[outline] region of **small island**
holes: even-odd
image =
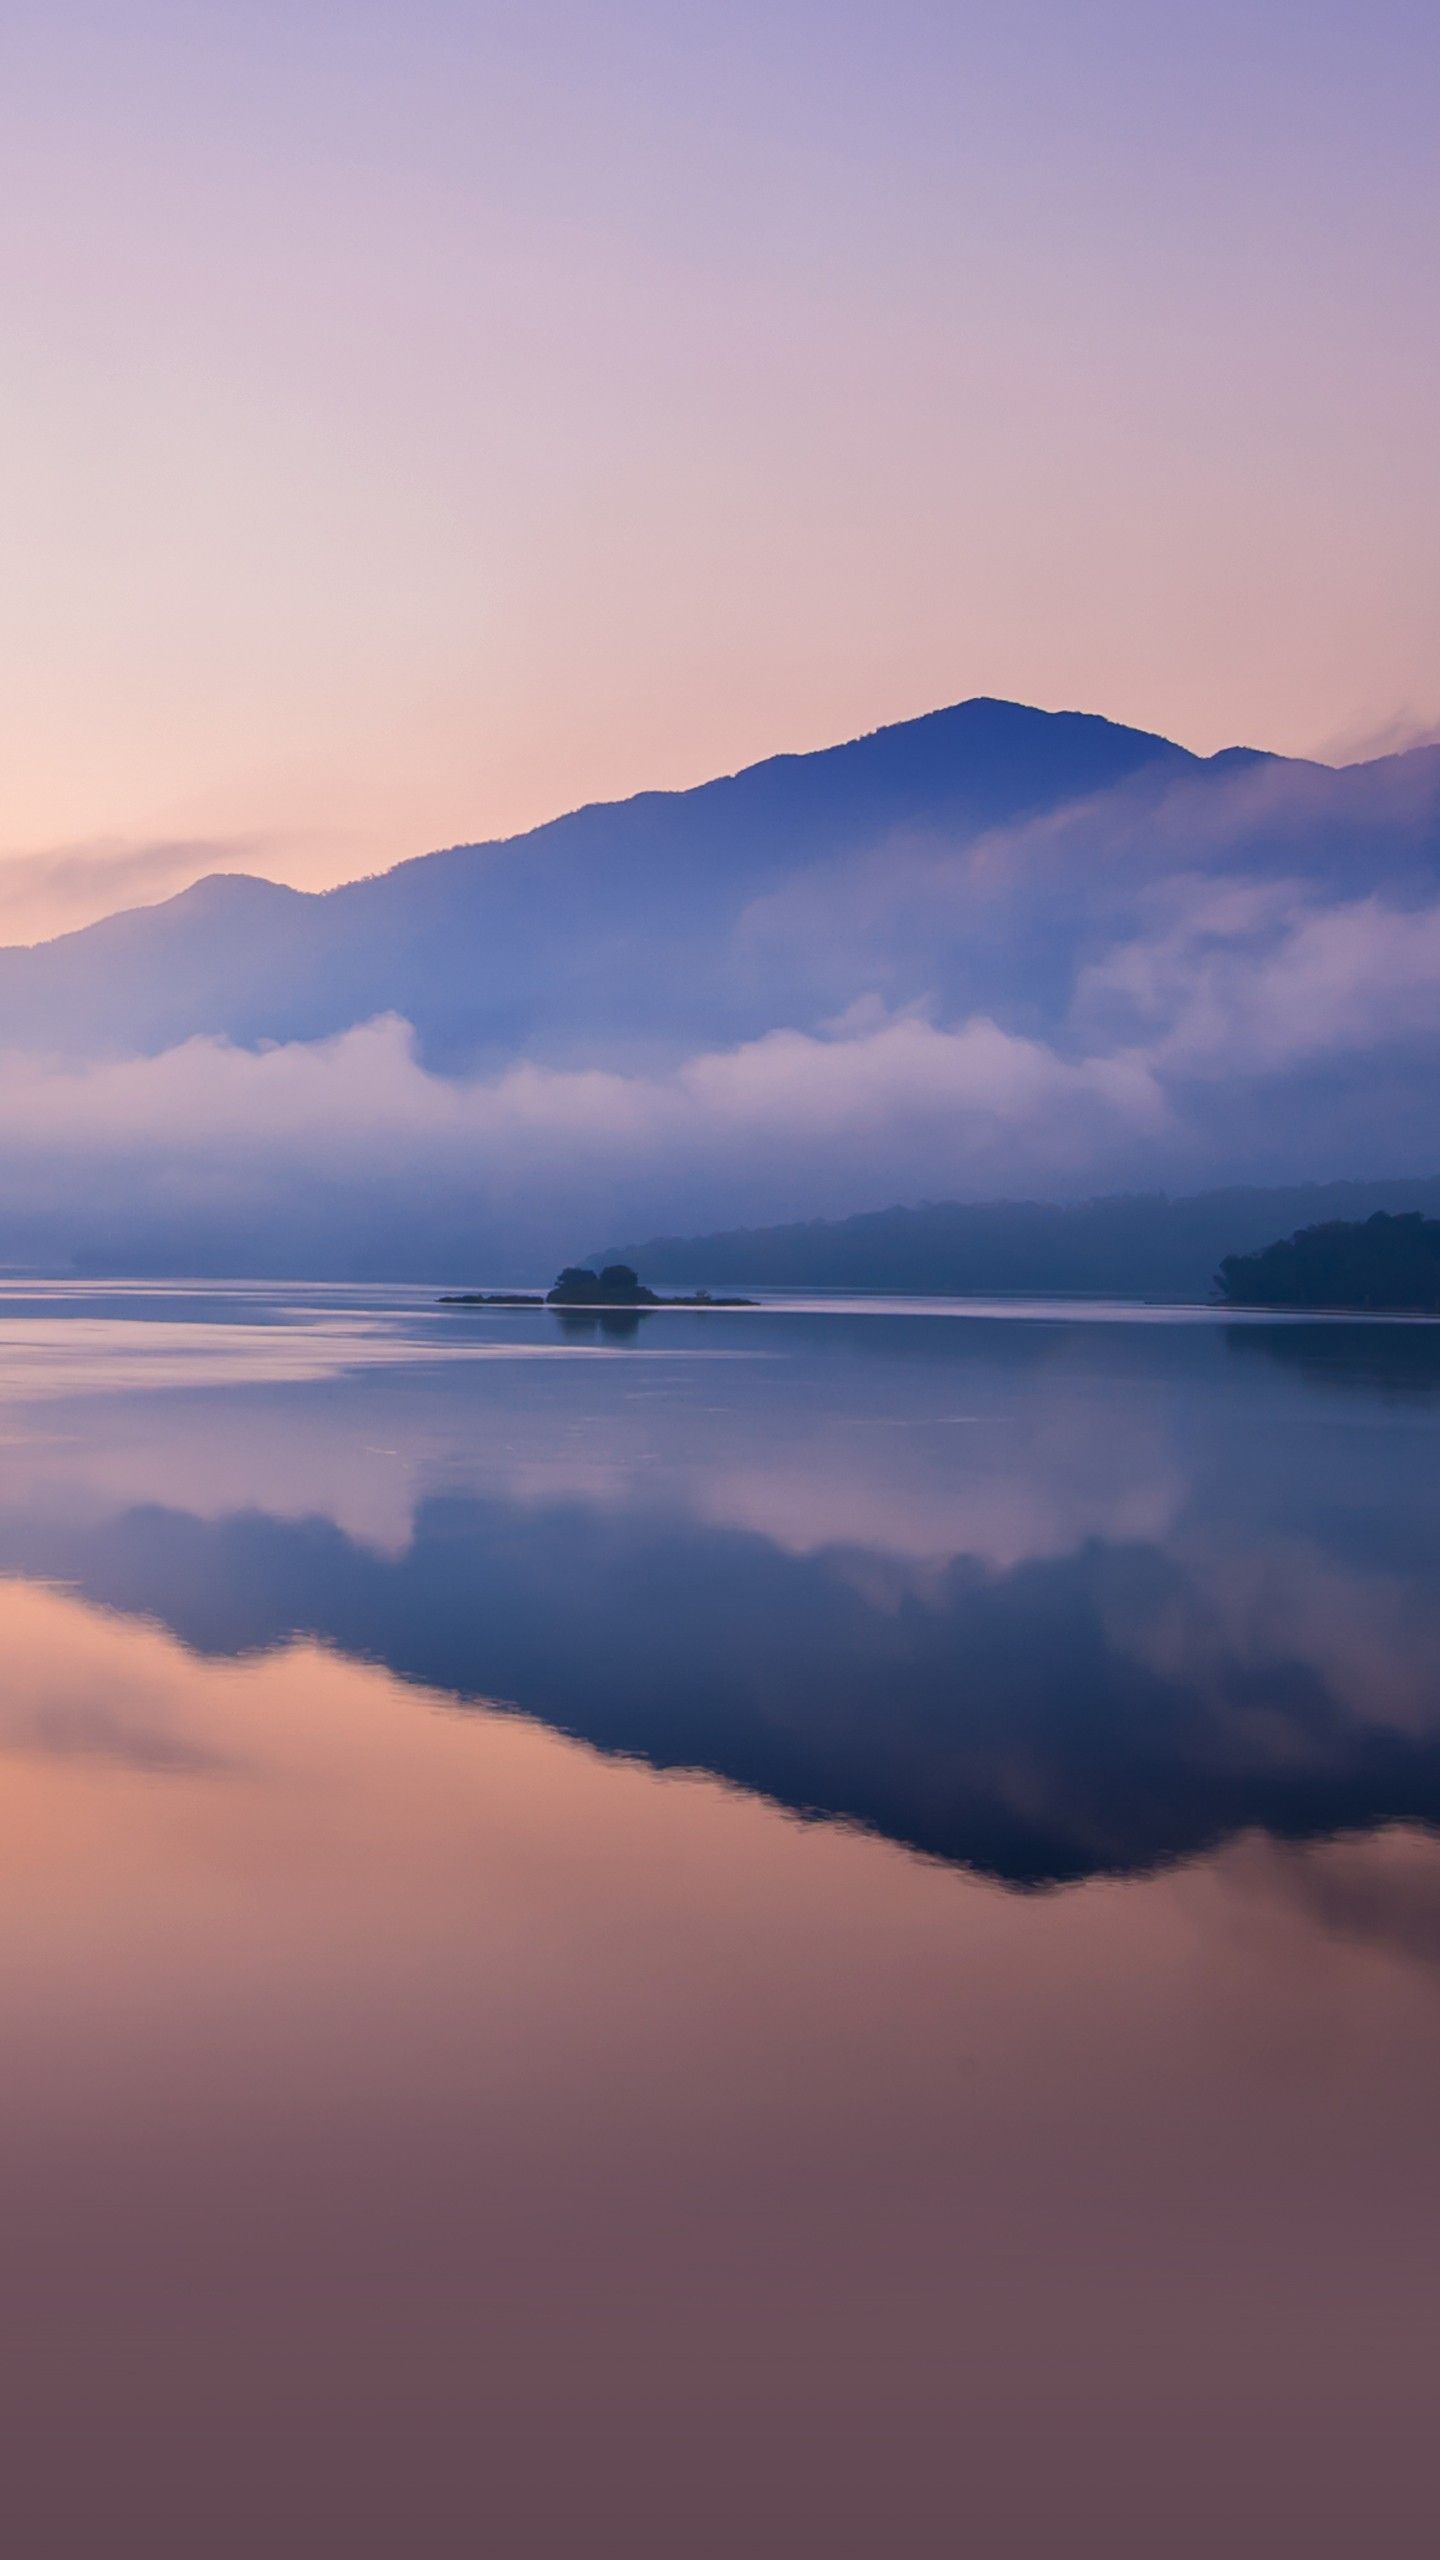
[[[459,1292],[442,1295],[439,1304],[502,1307],[554,1307],[562,1309],[640,1310],[670,1308],[701,1309],[752,1308],[756,1302],[739,1296],[715,1296],[703,1290],[687,1295],[662,1297],[641,1283],[636,1272],[626,1264],[612,1264],[597,1272],[586,1267],[566,1266],[548,1293],[500,1292]]]
[[[1440,1315],[1440,1221],[1418,1213],[1376,1213],[1364,1221],[1333,1221],[1306,1228],[1255,1252],[1224,1257],[1215,1280],[1218,1302],[1233,1307],[1426,1315]]]

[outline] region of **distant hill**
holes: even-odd
[[[1213,1276],[1226,1255],[1251,1254],[1282,1230],[1330,1219],[1362,1219],[1378,1210],[1440,1213],[1440,1176],[1407,1180],[1353,1181],[1282,1188],[1234,1187],[1174,1200],[1163,1195],[1113,1195],[1070,1206],[1018,1201],[924,1204],[825,1220],[688,1237],[655,1237],[607,1249],[605,1257],[635,1263],[662,1285],[704,1285],[949,1294],[965,1296],[1074,1294],[1199,1304],[1213,1295]]]

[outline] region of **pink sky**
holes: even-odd
[[[0,32],[0,323],[7,360],[0,440],[5,572],[0,592],[0,938],[27,938],[223,866],[321,884],[437,843],[516,829],[583,799],[690,781],[982,691],[1110,713],[1211,749],[1236,739],[1340,755],[1431,728],[1440,712],[1440,545],[1432,484],[1440,374],[1433,251],[1440,197],[1431,112],[1440,23],[1428,6],[1085,5],[879,6],[358,0],[302,8],[10,0]]]

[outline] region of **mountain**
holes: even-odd
[[[451,847],[321,895],[225,876],[35,948],[0,950],[0,1258],[41,1267],[416,1276],[458,1286],[533,1283],[600,1234],[668,1235],[846,1213],[899,1198],[1082,1200],[1097,1193],[1414,1175],[1433,1165],[1440,1075],[1440,748],[1337,769],[1238,747],[1204,759],[1160,737],[1094,717],[977,699],[815,754],[779,757],[694,789],[585,808],[504,842]],[[1217,1253],[1267,1238],[1219,1236]]]
[[[160,905],[119,915],[32,949],[0,950],[0,1016],[7,1045],[85,1055],[152,1054],[198,1033],[245,1043],[315,1039],[389,1012],[413,1023],[428,1061],[454,1068],[534,1046],[569,1055],[586,1040],[633,1042],[634,1035],[739,1037],[769,1027],[772,972],[723,947],[751,903],[785,884],[916,836],[964,841],[1135,781],[1184,776],[1200,762],[1164,740],[1096,718],[977,700],[813,754],[781,756],[694,789],[589,806],[508,840],[451,847],[317,896],[243,876],[209,878]]]
[[[1203,760],[1162,738],[1096,718],[979,699],[814,754],[782,756],[694,789],[590,806],[506,841],[453,847],[317,896],[245,876],[210,878],[160,905],[119,915],[34,948],[0,950],[0,1018],[5,1046],[73,1056],[153,1054],[200,1033],[244,1044],[315,1040],[387,1013],[413,1024],[426,1062],[448,1071],[535,1054],[558,1060],[640,1056],[744,1038],[842,1009],[862,994],[990,1007],[1026,1023],[1053,1017],[1078,946],[1158,868],[1346,863],[1366,879],[1435,870],[1440,846],[1440,753],[1338,772],[1237,750]]]
[[[661,1284],[735,1286],[976,1296],[1069,1294],[1191,1303],[1208,1300],[1222,1258],[1256,1250],[1278,1233],[1337,1219],[1362,1219],[1384,1210],[1440,1213],[1440,1176],[1273,1187],[1232,1187],[1185,1198],[1122,1194],[1066,1205],[1028,1201],[939,1203],[683,1238],[663,1236],[608,1249],[601,1259],[624,1259]]]

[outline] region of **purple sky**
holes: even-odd
[[[149,0],[8,0],[0,22],[0,325],[4,346],[0,938],[23,938],[226,863],[315,883],[652,783],[679,783],[983,691],[1108,712],[1212,748],[1236,738],[1341,755],[1431,728],[1440,709],[1440,563],[1436,505],[1440,15],[1428,4],[1154,6],[1006,0],[1004,6],[490,0],[237,0],[225,11]]]

